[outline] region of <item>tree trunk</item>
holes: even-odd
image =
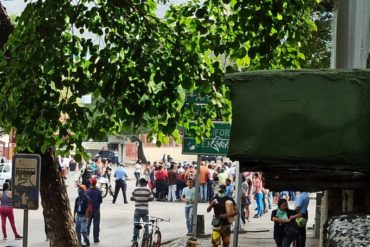
[[[3,6],[0,1],[0,49],[2,49],[4,45],[7,41],[9,36],[13,30],[13,26],[8,15],[7,14],[4,6]]]
[[[144,163],[148,162],[147,161],[144,153],[142,141],[136,136],[132,136],[131,138],[131,142],[132,141],[138,142],[138,159],[142,161]]]
[[[48,230],[48,235],[50,239],[50,246],[55,247],[78,247],[79,245],[77,237],[68,195],[63,177],[59,171],[59,166],[57,161],[54,157],[54,153],[52,149],[42,155],[41,178],[41,194],[44,217]]]

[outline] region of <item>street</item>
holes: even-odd
[[[116,204],[112,204],[112,198],[109,194],[103,200],[101,207],[101,220],[100,243],[94,244],[91,232],[90,235],[91,246],[110,247],[123,247],[130,246],[133,230],[133,225],[134,201],[124,205],[123,200],[122,192],[119,193]],[[164,222],[160,223],[163,241],[170,240],[180,237],[185,236],[186,232],[184,204],[179,202],[159,202],[155,201],[150,203],[149,207],[150,215],[165,218],[170,218],[170,222]],[[37,211],[29,211],[28,247],[44,247],[49,246],[49,242],[45,241],[46,237],[44,231],[44,224],[41,205]],[[0,240],[0,247],[7,246],[22,246],[22,240],[15,240],[8,220],[7,223],[8,240]],[[198,205],[198,212],[205,215],[205,229],[209,232],[212,213],[206,214],[206,203],[202,203]],[[16,226],[21,235],[23,235],[22,231],[23,227],[23,210],[14,209]],[[134,169],[129,166],[128,171],[129,177],[127,194],[128,200],[135,185],[135,182],[133,173]],[[77,196],[77,188],[69,186],[68,191],[71,207],[73,208],[75,199]]]
[[[101,207],[101,220],[100,243],[93,243],[92,232],[90,235],[91,246],[108,247],[125,247],[130,246],[133,229],[133,224],[134,202],[129,202],[129,204],[124,204],[122,195],[120,191],[116,204],[112,204],[112,198],[109,194],[103,200]],[[180,202],[164,202],[154,201],[149,204],[150,215],[165,218],[170,218],[170,222],[164,222],[160,223],[162,235],[162,242],[182,238],[186,235],[184,204]],[[272,235],[273,224],[270,220],[271,209],[266,215],[265,213],[261,219],[252,219],[244,228],[248,232],[239,236],[239,246],[246,244],[251,244],[254,246],[275,246],[267,243],[273,242]],[[50,245],[46,240],[41,204],[39,210],[29,212],[28,246],[33,247],[46,247]],[[200,203],[198,206],[198,214],[205,216],[205,234],[211,234],[211,221],[213,213],[206,213],[207,203]],[[7,224],[8,240],[0,240],[0,247],[13,246],[22,246],[22,240],[14,240],[14,236],[11,230],[9,222]],[[309,207],[309,213],[310,217],[307,226],[311,229],[314,223],[316,202],[314,195],[311,195],[311,199]],[[134,167],[126,167],[128,171],[129,176],[127,196],[129,198],[135,185],[134,174]],[[18,230],[22,235],[23,225],[23,210],[14,209],[16,225]],[[77,195],[77,188],[69,186],[68,191],[72,209]],[[251,216],[255,213],[252,203],[251,208]],[[294,204],[290,201],[289,205],[292,209]]]

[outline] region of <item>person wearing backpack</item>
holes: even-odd
[[[85,194],[86,190],[86,186],[84,185],[79,185],[78,190],[78,196],[75,201],[74,214],[74,221],[76,224],[76,231],[79,243],[81,247],[86,247],[90,246],[89,236],[88,235],[87,230],[88,224],[88,220],[91,215],[92,211],[91,207],[92,205],[88,196]],[[82,244],[81,234],[85,242],[85,244]]]
[[[189,164],[189,166],[185,173],[185,179],[187,180],[191,180],[195,181],[196,170],[195,169],[193,165],[194,164]]]

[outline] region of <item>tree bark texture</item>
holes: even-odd
[[[79,247],[75,226],[65,183],[63,177],[60,172],[58,163],[56,157],[55,159],[53,150],[50,150],[43,155],[42,154],[41,183],[41,196],[44,216],[48,231],[48,235],[50,239],[50,246],[55,247]]]
[[[132,136],[131,138],[131,142],[132,141],[138,142],[138,159],[142,161],[144,163],[148,162],[147,161],[144,153],[143,146],[143,144],[141,140],[136,136]]]
[[[4,45],[7,41],[9,36],[13,30],[13,26],[8,15],[7,15],[5,7],[0,3],[0,49],[2,49]]]

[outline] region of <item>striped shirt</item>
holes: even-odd
[[[147,186],[137,186],[132,193],[132,198],[134,202],[135,200],[135,212],[141,212],[141,213],[149,211],[148,202],[153,200],[154,197],[153,197],[152,193]]]

